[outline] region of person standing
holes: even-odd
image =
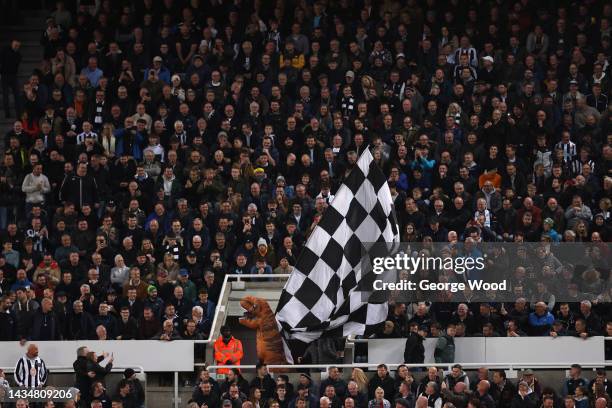
[[[42,164],[37,163],[32,167],[32,172],[26,175],[22,184],[22,190],[26,195],[26,214],[29,215],[32,207],[36,205],[44,207],[45,197],[51,190],[51,186],[47,177],[43,172]]]
[[[87,163],[78,163],[75,174],[67,174],[65,177],[60,189],[59,196],[61,201],[74,203],[78,209],[82,208],[84,204],[93,204],[97,207],[99,204],[97,196],[98,187],[95,179],[88,174]]]
[[[214,354],[215,360],[218,365],[240,365],[240,361],[243,356],[243,347],[241,341],[232,336],[231,328],[228,326],[223,326],[220,331],[221,335],[214,343]],[[227,374],[230,368],[221,368],[217,369],[217,374]]]
[[[44,362],[39,356],[39,351],[37,345],[33,343],[28,345],[26,354],[17,362],[14,373],[15,381],[19,387],[30,388],[40,388],[45,386],[48,376],[48,372]]]
[[[18,116],[20,111],[18,83],[18,72],[22,57],[19,51],[21,44],[18,40],[13,40],[11,43],[3,48],[0,54],[0,70],[3,101],[5,112],[5,117],[7,118],[11,117],[11,114],[9,104],[9,90],[12,91],[15,103],[16,116]]]
[[[82,346],[77,349],[77,359],[73,362],[73,367],[75,374],[75,386],[81,393],[81,399],[85,401],[90,401],[90,391],[93,373],[88,371],[88,363],[87,354],[89,353],[89,349],[85,346]]]
[[[41,341],[62,340],[61,328],[63,323],[59,321],[58,315],[55,314],[53,310],[54,305],[52,300],[48,298],[43,298],[40,303],[40,307],[34,315],[32,321],[32,325],[30,331],[30,339],[33,340]]]

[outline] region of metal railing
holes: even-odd
[[[492,369],[507,369],[511,370],[518,369],[568,369],[572,364],[576,364],[576,360],[571,362],[551,363],[465,363],[460,364],[463,368],[470,369],[485,367]],[[302,369],[320,369],[321,372],[326,371],[331,367],[344,368],[361,368],[370,371],[376,370],[377,366],[383,363],[371,363],[332,364],[306,364],[284,365],[268,365],[267,367],[271,370],[275,369],[292,370],[298,371]],[[417,364],[389,363],[384,363],[389,369],[395,369],[401,365],[411,368],[421,368],[436,367],[440,369],[446,369],[450,371],[454,363],[445,364],[439,363]],[[234,365],[230,366],[220,365],[211,365],[206,367],[210,370],[215,370],[221,368],[236,368],[250,370],[255,369],[257,365]],[[585,362],[580,364],[584,368],[600,368],[606,366],[607,362]],[[196,366],[202,366],[205,364],[196,364]]]
[[[244,279],[250,279],[266,281],[277,278],[284,279],[288,279],[290,275],[286,274],[260,275],[256,274],[229,274],[225,276],[221,289],[219,300],[220,298],[219,304],[217,304],[210,332],[208,339],[193,341],[197,344],[207,344],[215,342],[215,335],[218,331],[217,326],[220,326],[220,322],[225,316],[227,302],[223,302],[220,300],[226,300],[229,295],[228,286],[229,288],[230,279],[235,279],[235,282],[240,282]],[[223,317],[219,316],[223,315]]]
[[[46,366],[47,370],[52,374],[59,373],[74,373],[74,370],[73,366]],[[137,369],[140,374],[146,375],[145,371],[143,366],[131,366],[127,367],[118,366],[114,366],[111,370],[111,372],[122,372],[126,369],[130,368],[133,369]],[[15,367],[0,367],[0,369],[7,373],[14,373]]]

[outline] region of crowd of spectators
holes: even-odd
[[[458,363],[445,373],[434,366],[415,374],[406,365],[400,365],[393,376],[385,364],[380,364],[371,376],[358,367],[345,375],[336,367],[329,367],[326,378],[316,384],[308,373],[303,373],[293,382],[284,374],[269,375],[266,365],[259,364],[254,378],[249,383],[238,370],[234,368],[222,381],[217,381],[204,369],[200,374],[189,407],[228,408],[314,408],[429,408],[548,408],[559,407],[572,408],[587,407],[602,408],[609,407],[612,400],[610,396],[611,389],[605,370],[597,370],[592,378],[586,379],[579,364],[572,365],[565,381],[541,381],[532,369],[521,370],[516,381],[510,379],[504,370],[495,370],[484,367],[478,368],[474,375],[467,374]]]
[[[224,275],[290,273],[304,243],[360,154],[368,147],[387,176],[404,241],[571,242],[598,244],[604,260],[585,275],[566,264],[545,272],[548,282],[561,277],[574,286],[576,302],[537,304],[529,293],[507,308],[499,305],[393,305],[382,336],[415,337],[416,356],[423,336],[445,335],[450,323],[456,335],[545,335],[611,333],[607,294],[594,305],[579,296],[593,286],[608,294],[609,254],[612,183],[612,107],[609,103],[612,5],[606,2],[475,1],[293,1],[142,0],[132,3],[106,0],[74,6],[58,1],[41,38],[45,58],[21,89],[16,106],[19,118],[6,136],[0,172],[0,340],[115,339],[195,339],[207,337]],[[19,43],[14,40],[1,55],[19,57]]]

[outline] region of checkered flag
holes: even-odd
[[[365,243],[385,242],[390,243],[399,241],[399,232],[391,194],[384,174],[374,161],[371,152],[366,149],[338,192],[306,243],[284,288],[277,307],[276,316],[280,330],[285,340],[299,340],[308,344],[322,336],[342,337],[350,335],[365,335],[373,333],[387,317],[387,302],[375,303],[368,298],[371,292],[365,282],[373,275],[362,276],[361,258]]]

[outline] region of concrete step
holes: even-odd
[[[24,25],[34,27],[44,27],[48,13],[44,16],[31,15],[30,13],[27,13],[23,20]]]
[[[42,29],[38,25],[34,26],[18,26],[5,26],[0,28],[6,33],[8,38],[4,39],[8,40],[13,37],[15,38],[19,38],[23,40],[40,40],[42,33]]]
[[[174,390],[173,387],[156,387],[148,384],[146,391],[146,404],[147,408],[164,408],[173,407]],[[186,406],[192,395],[193,391],[193,387],[185,387],[181,384],[179,387],[179,396],[180,402],[179,406],[184,407]]]

